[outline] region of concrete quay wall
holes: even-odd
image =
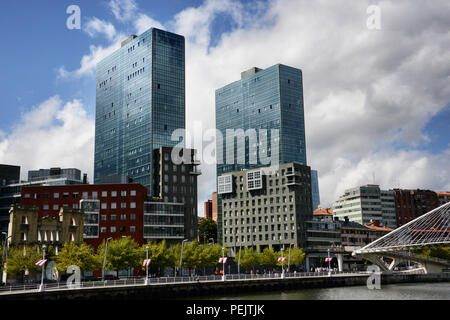
[[[222,281],[179,283],[171,284],[155,284],[148,286],[139,285],[133,286],[86,288],[75,290],[67,290],[49,291],[41,293],[36,292],[18,293],[7,295],[0,295],[0,300],[134,300],[152,300],[193,299],[197,297],[211,297],[230,294],[258,292],[265,292],[287,290],[294,290],[314,288],[324,288],[366,285],[368,275],[341,275],[339,276],[332,276],[278,279],[265,279]],[[413,275],[409,274],[383,274],[381,278],[381,284],[433,282],[450,282],[450,273],[444,274]]]

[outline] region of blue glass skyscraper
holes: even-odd
[[[185,129],[185,40],[182,36],[154,28],[151,28],[139,36],[132,36],[122,43],[122,47],[97,64],[95,158],[94,183],[100,183],[115,177],[131,177],[133,182],[143,184],[151,195],[152,177],[152,151],[163,146],[169,147],[174,146],[179,142],[171,141],[171,135],[174,129]]]
[[[311,170],[311,184],[312,204],[312,209],[314,210],[318,208],[320,204],[320,194],[319,189],[318,174],[317,170]]]
[[[293,162],[307,166],[305,135],[304,112],[302,70],[284,65],[278,64],[265,69],[253,68],[241,74],[241,79],[216,90],[216,129],[221,132],[224,140],[226,140],[226,129],[243,130],[255,129],[258,133],[259,129],[267,129],[268,133],[273,129],[278,129],[278,139],[273,142],[277,144],[279,164],[284,164]],[[275,149],[271,142],[272,138],[269,134],[266,144],[261,145],[259,138],[256,144],[256,149],[251,149],[250,140],[246,138],[245,149],[237,141],[226,141],[222,143],[218,140],[217,147],[217,176],[230,172],[266,166],[259,161],[255,165],[250,162],[250,154],[255,152],[260,155],[260,147],[266,149],[269,154]],[[219,194],[218,199],[218,239],[222,238],[222,227],[221,198]],[[235,155],[233,163],[228,163],[227,156],[230,152]],[[241,155],[245,155],[245,163],[238,163],[237,159]],[[277,165],[273,163],[268,165]]]

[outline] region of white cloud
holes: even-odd
[[[444,108],[450,96],[449,76],[450,72],[450,21],[447,16],[450,11],[450,3],[445,0],[437,0],[432,4],[403,0],[378,2],[381,9],[381,30],[370,30],[366,28],[367,8],[373,2],[369,0],[316,1],[302,0],[276,0],[268,2],[246,2],[209,0],[196,7],[187,8],[174,16],[173,20],[165,23],[166,29],[186,37],[186,88],[187,128],[192,130],[194,121],[202,121],[204,130],[215,127],[215,90],[240,78],[240,72],[254,66],[264,68],[280,63],[299,68],[303,71],[308,164],[318,170],[322,203],[325,207],[347,188],[373,182],[373,172],[376,181],[386,187],[449,189],[449,153],[432,154],[416,149],[431,140],[422,130],[429,119]],[[134,1],[113,1],[110,5],[114,15],[121,22],[128,21],[139,34],[152,26],[165,29],[161,23],[141,12]],[[109,47],[91,46],[90,53],[82,58],[80,68],[72,73],[79,76],[92,74],[97,62],[118,48],[119,42],[127,37],[116,34]],[[215,189],[215,165],[202,165],[203,174],[199,181],[199,201],[205,201]],[[231,19],[232,29],[221,35],[217,44],[213,45],[211,37],[216,19],[225,16]],[[113,34],[105,21],[95,34]],[[60,73],[64,75],[67,71],[63,68]]]
[[[109,6],[116,19],[122,22],[123,22],[127,21],[131,19],[138,8],[134,0],[112,0],[109,2]]]
[[[86,23],[86,27],[82,29],[88,33],[90,37],[94,37],[98,34],[103,34],[108,40],[113,41],[116,36],[116,30],[112,23],[101,20],[95,17],[91,19]]]
[[[20,121],[14,127],[11,133],[0,136],[0,162],[15,165],[20,165],[22,178],[26,179],[28,170],[33,170],[41,168],[60,167],[75,167],[86,173],[92,178],[93,170],[94,136],[95,127],[94,120],[89,118],[81,101],[77,100],[63,102],[58,95],[50,98],[23,114]]]

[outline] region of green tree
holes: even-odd
[[[211,219],[204,219],[200,224],[198,228],[199,240],[201,243],[205,244],[209,243],[209,239],[212,238],[214,239],[214,243],[217,243],[217,225],[215,221]]]
[[[222,257],[223,252],[222,251],[222,247],[218,244],[217,244],[213,246],[211,245],[200,245],[199,248],[199,267],[203,267],[204,269],[204,273],[206,273],[206,267],[212,267],[217,265],[220,257]],[[225,256],[228,252],[226,248],[225,252]]]
[[[300,248],[291,248],[291,252],[290,263],[292,265],[298,266],[302,264],[305,258],[305,252]]]
[[[261,254],[260,255],[259,263],[260,265],[269,266],[273,266],[277,264],[277,260],[279,256],[279,253],[275,252],[273,248],[265,248]]]
[[[150,270],[156,271],[161,269],[167,266],[171,266],[171,262],[168,253],[168,248],[165,240],[159,242],[150,242],[142,246],[141,248],[143,255],[142,261],[146,256],[146,247],[149,246],[149,259],[151,259]]]
[[[91,271],[102,267],[102,261],[100,256],[94,254],[94,249],[90,246],[85,243],[82,243],[78,245],[73,242],[64,245],[55,260],[57,263],[56,267],[59,272],[65,272],[69,266],[75,265],[79,267],[82,273],[82,275],[84,271]]]
[[[198,241],[192,241],[191,243],[187,243],[184,247],[183,254],[182,266],[186,268],[194,268],[194,274],[195,272],[195,268],[201,264],[200,257],[201,248],[200,247]]]
[[[247,268],[251,268],[258,265],[260,261],[260,253],[252,248],[245,248],[241,255],[240,265],[245,267]]]
[[[439,259],[450,260],[450,247],[437,247],[439,248],[434,248],[422,250],[419,253],[426,256],[438,258]]]
[[[6,270],[9,276],[11,276],[17,280],[24,280],[26,270],[28,270],[30,278],[36,276],[36,271],[42,268],[35,265],[35,263],[42,259],[42,252],[39,251],[37,246],[25,246],[23,247],[10,247],[8,251],[8,257],[6,263]]]
[[[122,270],[129,270],[134,267],[142,266],[142,260],[145,255],[145,251],[130,237],[123,237],[125,238],[116,239],[109,241],[108,246],[105,269],[118,272]],[[104,257],[105,249],[105,242],[104,240],[97,250],[97,254],[102,262]]]

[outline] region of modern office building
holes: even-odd
[[[74,168],[60,169],[62,168],[49,168],[51,169],[46,169],[32,170],[28,171],[28,182],[46,180],[61,178],[65,177],[71,180],[78,181],[82,182],[81,174],[81,170]]]
[[[3,186],[8,185],[12,183],[16,183],[19,182],[20,178],[20,166],[17,166],[0,164],[0,186]]]
[[[278,64],[263,70],[256,67],[241,73],[241,79],[216,90],[215,98],[216,102],[216,128],[222,135],[223,139],[217,139],[217,176],[246,169],[253,169],[295,162],[301,165],[307,165],[306,153],[303,95],[302,71],[292,67]],[[220,242],[223,238],[222,229],[221,195],[219,192],[218,201],[218,238]]]
[[[171,137],[173,130],[185,128],[185,40],[182,36],[154,28],[151,28],[139,36],[134,35],[122,43],[122,47],[97,64],[96,117],[94,184],[116,177],[129,177],[147,188],[148,195],[152,195],[153,177],[153,152],[163,146],[168,147],[175,146],[180,141],[172,141]]]
[[[341,219],[347,218],[351,222],[356,222],[363,225],[370,223],[372,221],[378,221],[379,225],[387,226],[391,228],[397,228],[394,220],[395,214],[395,208],[393,198],[393,192],[380,190],[379,185],[367,185],[346,190],[344,194],[333,204],[332,208],[334,217]]]
[[[231,249],[232,255],[236,253],[240,247],[252,247],[262,250],[267,247],[271,247],[278,251],[282,245],[288,245],[292,244],[296,247],[304,247],[306,243],[306,222],[312,218],[312,208],[310,168],[296,163],[292,163],[279,166],[240,171],[225,174],[218,177],[218,193],[222,198],[223,226],[223,245]]]
[[[184,238],[178,240],[188,239],[192,240],[197,238],[197,224],[198,208],[197,185],[197,179],[201,172],[197,167],[201,164],[196,158],[196,150],[185,148],[181,149],[165,147],[161,147],[154,151],[154,172],[153,179],[154,183],[152,196],[170,207],[169,211],[181,211],[182,216],[182,223],[178,220],[177,225],[182,224],[182,231],[179,232]],[[167,228],[171,229],[170,221],[167,221],[163,224],[156,225],[151,228],[148,225],[148,230],[158,230],[157,234],[163,234]],[[176,150],[181,158],[177,160],[172,158],[172,150]],[[176,204],[176,208],[170,204]],[[161,215],[161,221],[164,220]],[[156,204],[160,207],[160,203]]]
[[[0,238],[3,242],[4,238],[2,232],[7,232],[8,228],[9,220],[9,212],[11,205],[17,204],[21,203],[19,201],[20,195],[19,197],[15,196],[17,192],[15,192],[16,188],[10,188],[9,185],[12,184],[16,184],[20,182],[20,166],[6,165],[1,164],[0,167]]]
[[[313,205],[313,210],[315,210],[319,208],[320,202],[319,181],[318,183],[318,174],[317,170],[311,170],[311,189]]]

